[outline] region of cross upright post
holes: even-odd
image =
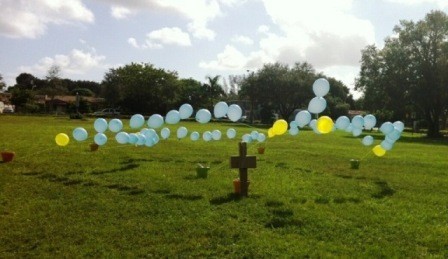
[[[256,168],[256,157],[254,156],[247,156],[247,143],[243,142],[239,142],[239,156],[232,156],[230,159],[230,164],[231,168],[237,168],[239,169],[240,191],[240,195],[244,197],[248,197],[248,168]]]

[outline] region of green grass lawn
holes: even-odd
[[[357,139],[342,132],[316,136],[312,131],[302,130],[297,136],[283,135],[267,140],[265,155],[256,154],[257,144],[249,144],[248,155],[257,155],[257,169],[249,169],[249,198],[237,199],[233,194],[232,180],[238,176],[238,170],[229,168],[229,157],[238,154],[238,141],[244,133],[250,133],[254,128],[235,124],[215,123],[204,124],[184,122],[171,127],[171,137],[152,148],[117,144],[112,133],[108,132],[109,142],[95,153],[88,148],[93,138],[93,118],[85,121],[48,117],[0,116],[0,149],[10,149],[17,153],[12,163],[0,163],[0,257],[255,257],[388,257],[448,257],[448,141],[430,141],[415,135],[405,134],[384,157],[377,157]],[[180,125],[200,131],[219,129],[224,133],[220,141],[207,142],[175,139],[175,130]],[[72,138],[68,146],[58,147],[54,140],[56,134],[63,132],[71,136],[72,129],[81,125],[89,131],[90,139],[84,142],[77,142]],[[198,163],[209,164],[211,168],[207,179],[197,179],[195,169]],[[224,131],[231,127],[238,131],[238,140],[228,140]],[[362,159],[359,170],[350,169],[349,161],[353,158]],[[382,138],[382,134],[374,134],[377,145]],[[255,129],[263,133],[267,129]]]

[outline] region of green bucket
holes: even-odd
[[[207,178],[209,169],[211,168],[207,167],[197,167],[196,170],[197,174],[197,178]]]

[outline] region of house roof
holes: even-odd
[[[70,103],[75,103],[76,101],[76,96],[70,96],[66,95],[62,96],[60,95],[54,96],[52,99],[50,96],[46,95],[37,95],[36,94],[35,99],[38,103],[50,102],[63,103],[69,104]],[[81,99],[85,101],[91,103],[101,103],[105,102],[105,99],[103,98],[80,96]]]

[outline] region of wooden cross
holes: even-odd
[[[240,186],[240,195],[246,197],[248,196],[248,177],[247,172],[248,172],[247,168],[256,168],[256,157],[254,156],[247,156],[247,143],[243,142],[239,142],[239,156],[232,156],[230,159],[230,167],[233,168],[238,168],[239,170]]]

